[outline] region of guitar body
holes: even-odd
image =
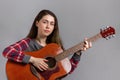
[[[71,66],[70,62],[69,62],[68,58],[67,58],[63,60],[56,62],[58,61],[53,61],[50,63],[49,64],[50,68],[48,70],[44,71],[40,71],[37,69],[36,69],[39,74],[40,77],[39,78],[32,74],[31,70],[30,68],[31,64],[25,64],[12,61],[8,60],[6,64],[6,71],[8,79],[9,80],[54,80],[67,74],[70,71],[67,71],[66,66],[65,68],[63,64],[68,64],[66,65]],[[53,43],[51,44],[49,44],[45,47],[37,51],[29,52],[24,52],[28,55],[29,55],[40,58],[53,58],[54,60],[54,56],[55,56],[63,51],[57,44]]]

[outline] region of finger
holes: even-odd
[[[43,66],[47,69],[48,69],[48,65],[45,60],[40,64]],[[48,63],[48,60],[47,61]]]
[[[83,46],[82,51],[85,51],[87,49],[84,47]]]
[[[44,62],[45,63],[40,64],[43,66],[47,69],[48,69],[48,64]]]
[[[39,68],[40,71],[45,71],[41,68]]]
[[[88,41],[85,41],[84,47],[87,48],[89,48],[89,44]]]
[[[46,66],[42,65],[40,65],[40,68],[43,70],[47,70],[48,68]]]
[[[48,62],[48,60],[46,59],[42,59],[46,62]]]
[[[84,44],[87,45],[88,45],[87,37],[86,39],[85,37]]]
[[[87,45],[89,43],[86,41],[84,41],[84,45]]]
[[[89,45],[90,49],[92,47],[92,43],[90,41]]]
[[[41,71],[43,71],[43,68],[42,70],[41,66],[36,67]]]
[[[83,49],[84,51],[88,49],[86,48],[85,46]]]
[[[39,64],[37,68],[41,71],[47,70],[49,68],[47,68],[43,65],[40,64],[40,66]]]
[[[47,69],[48,67],[48,63],[47,65],[48,60],[44,60],[43,63],[43,64]]]
[[[45,63],[49,61],[46,59],[41,59],[41,63],[40,61],[39,64],[44,66],[48,67],[48,65],[49,64]]]
[[[38,67],[41,71],[49,69],[48,68],[47,62],[46,64],[44,61],[45,59],[40,59],[42,60],[38,63]],[[46,59],[46,61],[47,61],[47,60]]]

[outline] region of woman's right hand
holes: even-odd
[[[48,69],[48,66],[46,62],[49,61],[43,58],[36,58],[31,56],[30,60],[28,61],[31,63],[40,70],[43,71]]]

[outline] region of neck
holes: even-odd
[[[36,40],[40,45],[45,46],[46,45],[46,41],[47,37],[37,37]]]

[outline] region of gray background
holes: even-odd
[[[101,39],[94,43],[93,42],[93,47],[85,52],[83,52],[83,54],[81,58],[81,61],[76,70],[70,75],[63,79],[64,80],[120,80],[120,43],[118,42],[120,38],[119,34],[120,26],[120,0],[0,0],[0,52],[0,80],[7,80],[5,72],[5,67],[6,61],[7,59],[2,56],[2,52],[4,48],[13,43],[23,38],[27,35],[29,31],[35,16],[36,16],[39,11],[43,9],[48,9],[54,12],[58,18],[59,24],[60,32],[65,48],[67,49],[80,42],[86,37],[90,37],[98,33],[99,33],[101,26],[105,25],[105,26],[109,25],[113,26],[116,30],[116,37],[109,40]]]

